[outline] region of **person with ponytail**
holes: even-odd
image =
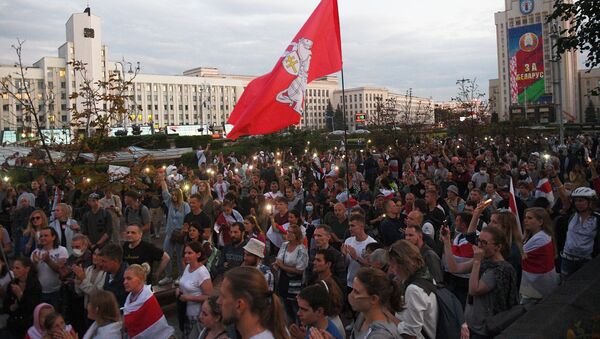
[[[353,280],[352,290],[348,296],[349,303],[354,311],[360,312],[354,323],[352,331],[351,338],[360,339],[401,339],[400,335],[396,326],[396,320],[392,314],[400,310],[401,293],[399,287],[390,279],[386,273],[378,269],[370,267],[362,267],[358,271]]]
[[[220,288],[218,303],[222,310],[223,322],[227,325],[234,325],[239,334],[241,339],[290,339],[289,335],[285,325],[285,311],[279,296],[271,292],[263,275],[259,270],[253,267],[241,266],[232,269],[226,272]]]
[[[155,338],[175,338],[173,328],[168,324],[160,306],[149,285],[144,285],[150,268],[146,262],[141,265],[135,264],[130,266],[125,270],[123,283],[125,291],[129,293],[127,297],[123,308],[124,322],[124,326],[130,339]]]
[[[259,240],[264,243],[266,243],[266,238],[265,234],[259,224],[256,217],[252,215],[247,215],[244,219],[243,223],[245,231],[246,241],[247,243],[250,238],[255,238]]]
[[[404,304],[404,310],[399,314],[400,322],[398,325],[398,331],[404,337],[425,338],[436,338],[436,332],[438,317],[438,305],[436,296],[434,292],[435,285],[428,271],[424,260],[416,246],[407,240],[399,240],[392,245],[389,250],[389,271],[394,274],[399,281],[405,286],[403,294]],[[402,300],[395,298],[391,300]]]

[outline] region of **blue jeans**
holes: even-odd
[[[168,233],[166,235],[163,245],[163,250],[170,256],[171,260],[167,265],[165,269],[165,276],[171,276],[173,271],[172,265],[174,261],[176,263],[179,276],[181,276],[183,272],[182,265],[182,261],[183,245],[175,242],[171,241],[171,235],[168,229]]]
[[[560,271],[561,275],[563,278],[567,278],[578,270],[582,267],[588,262],[589,262],[589,259],[572,260],[561,257],[560,266]]]

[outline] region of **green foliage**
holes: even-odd
[[[199,146],[206,147],[207,144],[212,140],[212,136],[208,135],[204,135],[200,136],[174,136],[173,140],[174,140],[175,147],[180,148],[190,147],[195,148]],[[214,143],[211,147],[215,147]]]
[[[590,100],[585,110],[585,121],[589,123],[593,123],[597,122],[596,112],[595,111],[595,107],[592,101]]]
[[[587,55],[584,63],[587,68],[591,69],[600,65],[600,1],[596,0],[579,0],[572,3],[568,3],[561,0],[555,0],[553,13],[548,17],[547,22],[551,22],[557,18],[568,23],[567,28],[562,28],[557,43],[557,49],[559,56],[568,51],[576,51],[581,52]],[[600,95],[600,87],[597,87],[592,94],[596,95]]]

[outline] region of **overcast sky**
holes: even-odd
[[[462,78],[475,78],[483,91],[488,93],[488,79],[497,77],[497,63],[494,13],[503,10],[504,0],[422,0],[418,1],[380,0],[339,0],[342,41],[346,87],[367,86],[384,86],[401,93],[412,87],[414,95],[432,97],[437,101],[445,101],[456,95],[456,80]],[[287,45],[317,5],[319,0],[162,0],[90,0],[92,13],[102,19],[103,41],[108,47],[108,55],[113,60],[124,58],[129,61],[140,61],[143,73],[162,74],[181,74],[185,70],[200,66],[218,67],[222,73],[260,75],[270,70]],[[27,41],[24,47],[25,61],[30,64],[45,56],[57,56],[57,48],[65,42],[65,24],[72,13],[82,12],[86,4],[86,0],[0,0],[0,64],[11,64],[16,60],[10,46],[19,38]]]

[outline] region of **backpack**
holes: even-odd
[[[129,215],[131,211],[132,208],[130,206],[126,206],[125,213],[125,221],[126,225],[130,225],[129,222]],[[138,210],[138,216],[143,223],[142,211],[143,205],[140,205],[140,207]],[[140,225],[140,227],[142,226],[144,225]]]
[[[464,319],[462,306],[456,296],[446,288],[440,285],[435,285],[432,281],[422,278],[417,278],[410,283],[413,284],[423,289],[426,293],[430,294],[432,292],[435,294],[438,306],[438,316],[436,328],[436,339],[460,339],[461,327],[465,321]],[[422,333],[425,338],[432,339],[427,336],[424,331]]]

